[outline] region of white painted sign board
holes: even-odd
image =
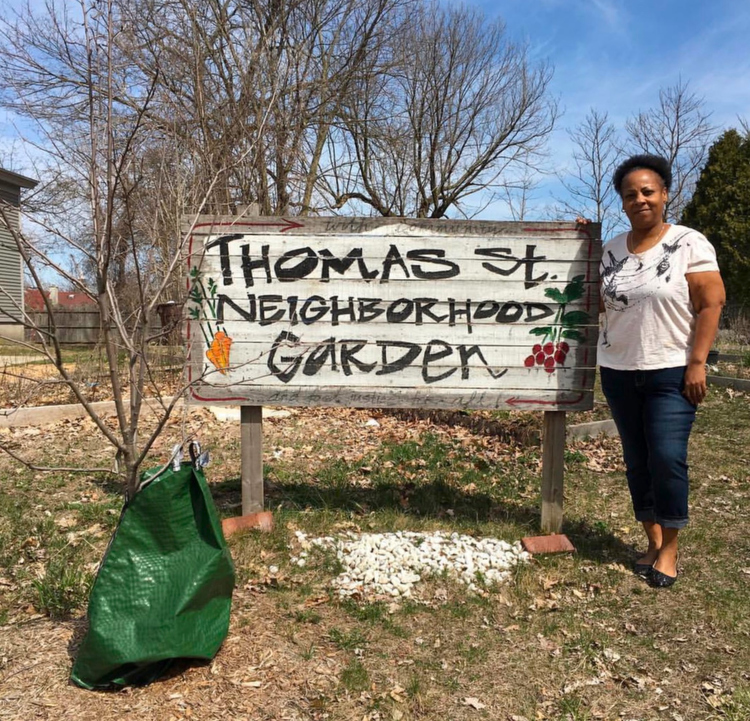
[[[592,408],[598,316],[598,266],[601,250],[597,226],[555,222],[533,223],[395,219],[198,217],[193,223],[187,262],[189,274],[188,328],[190,393],[194,402],[215,404],[551,410],[581,410]]]

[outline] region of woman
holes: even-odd
[[[696,408],[706,395],[706,359],[716,333],[725,296],[714,249],[703,235],[686,227],[665,223],[665,210],[672,177],[668,161],[655,155],[637,155],[626,160],[616,170],[612,180],[632,229],[617,236],[604,245],[601,267],[601,288],[604,323],[599,342],[598,356],[603,389],[622,441],[628,483],[636,519],[642,523],[648,540],[648,550],[636,563],[634,572],[645,577],[654,587],[670,587],[677,578],[678,531],[688,523],[688,485],[687,446]]]

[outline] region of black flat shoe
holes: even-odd
[[[648,579],[649,585],[655,588],[665,588],[670,587],[677,581],[677,575],[673,577],[659,571],[652,567],[651,573],[649,574]]]
[[[643,578],[648,578],[651,574],[653,570],[653,564],[635,563],[633,567],[633,570],[636,575]]]

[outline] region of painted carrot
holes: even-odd
[[[215,333],[209,348],[206,353],[206,357],[222,374],[226,374],[229,367],[230,352],[230,348],[233,341],[224,331],[220,330]]]

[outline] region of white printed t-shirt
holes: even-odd
[[[598,365],[619,370],[649,370],[687,365],[692,347],[696,315],[690,300],[686,274],[707,271],[718,271],[715,249],[701,233],[683,226],[671,225],[658,244],[642,253],[629,253],[627,246],[627,232],[616,236],[604,245],[600,270],[601,292],[605,308],[604,320],[599,339],[598,352]]]

